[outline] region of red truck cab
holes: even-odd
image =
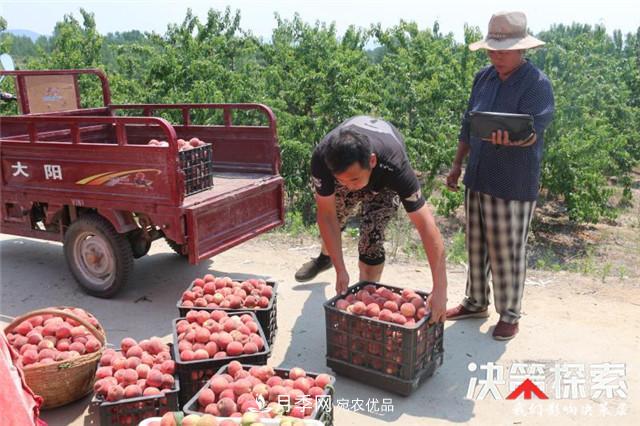
[[[146,255],[153,240],[164,238],[174,250],[195,264],[284,223],[284,182],[280,174],[280,158],[275,117],[269,108],[260,104],[152,104],[112,105],[108,80],[100,70],[50,70],[46,71],[0,71],[0,75],[15,77],[20,115],[0,117],[0,159],[1,169],[0,232],[15,235],[63,242],[64,253],[71,272],[85,291],[99,297],[111,297],[127,282],[133,267],[133,259]],[[81,108],[78,79],[82,74],[100,78],[103,106],[96,108]],[[201,125],[191,121],[204,112],[219,116],[220,123]],[[178,152],[179,139],[203,141],[200,147]],[[153,115],[174,114],[177,124]],[[152,139],[165,142],[158,145],[148,145]]]

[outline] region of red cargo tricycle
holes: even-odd
[[[164,238],[175,251],[195,264],[284,223],[284,183],[280,173],[280,156],[275,119],[271,110],[262,104],[111,104],[108,80],[102,70],[86,70],[0,71],[0,75],[14,76],[20,115],[0,117],[0,160],[2,171],[0,210],[0,232],[45,240],[61,241],[69,268],[83,289],[94,296],[111,297],[126,283],[131,273],[134,259],[146,255],[153,240]],[[102,94],[102,107],[81,108],[78,78],[99,77]],[[200,126],[192,122],[193,116],[201,116],[203,111],[218,115],[220,123]],[[185,140],[199,139],[205,143],[194,148],[179,151]],[[179,117],[172,122],[153,115],[172,114]],[[254,116],[250,123],[238,123],[238,117]],[[148,145],[151,139],[165,142]]]

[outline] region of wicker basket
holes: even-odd
[[[58,308],[48,308],[32,311],[17,318],[4,329],[5,334],[10,332],[22,322],[34,316],[48,314],[74,320],[83,326],[101,342],[101,348],[96,352],[82,355],[78,357],[41,366],[35,365],[30,365],[23,368],[26,383],[35,393],[44,399],[42,408],[53,408],[65,405],[83,397],[93,391],[94,378],[97,366],[104,350],[106,339],[104,332],[100,326],[97,329],[85,320],[70,312],[63,311]]]

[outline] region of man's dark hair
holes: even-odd
[[[369,160],[372,152],[371,148],[371,144],[367,136],[352,130],[348,130],[344,129],[329,138],[325,151],[324,159],[327,166],[333,175],[338,174],[343,172],[356,162],[364,169],[370,169]]]

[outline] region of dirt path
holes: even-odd
[[[604,282],[595,277],[566,272],[542,272],[533,270],[529,274],[524,299],[524,311],[520,334],[510,343],[498,343],[489,335],[497,317],[494,311],[489,319],[462,321],[445,325],[445,362],[430,379],[410,397],[404,398],[339,377],[337,383],[337,398],[343,407],[336,407],[335,425],[376,425],[391,424],[414,425],[459,423],[484,425],[531,424],[632,425],[640,416],[640,283],[636,276],[622,280],[609,279]],[[126,336],[144,338],[153,335],[169,337],[171,320],[177,316],[176,301],[191,279],[208,273],[235,276],[255,275],[273,277],[279,281],[279,329],[274,352],[268,363],[275,366],[301,366],[310,371],[326,372],[323,300],[333,295],[333,272],[327,271],[309,284],[296,284],[293,279],[294,270],[310,256],[316,254],[317,246],[290,247],[274,236],[266,236],[236,248],[196,267],[188,266],[162,243],[155,243],[150,256],[137,261],[131,285],[111,301],[88,297],[77,288],[66,268],[60,245],[0,235],[0,321],[6,322],[15,315],[40,307],[56,305],[75,305],[88,309],[100,319],[112,343]],[[482,367],[490,361],[505,369],[505,385],[498,387],[503,399],[508,393],[508,371],[514,362],[543,363],[548,382],[546,390],[552,399],[548,401],[516,401],[494,400],[489,396],[483,400],[466,399],[471,378],[486,379],[485,370],[469,371],[470,362]],[[589,370],[603,363],[621,363],[626,369],[623,377],[628,397],[591,399]],[[431,280],[427,265],[396,263],[388,266],[383,277],[385,283],[429,289]],[[585,396],[574,400],[555,398],[552,384],[554,364],[565,368],[570,363],[586,368],[585,386],[579,376],[573,376],[576,390],[586,386]],[[88,398],[65,407],[44,413],[44,417],[52,426],[97,424],[87,413]],[[463,295],[465,270],[459,267],[449,270],[450,304],[458,302]],[[356,257],[347,256],[352,278],[356,276]],[[384,401],[387,412],[380,413]],[[571,381],[563,381],[569,389]]]

